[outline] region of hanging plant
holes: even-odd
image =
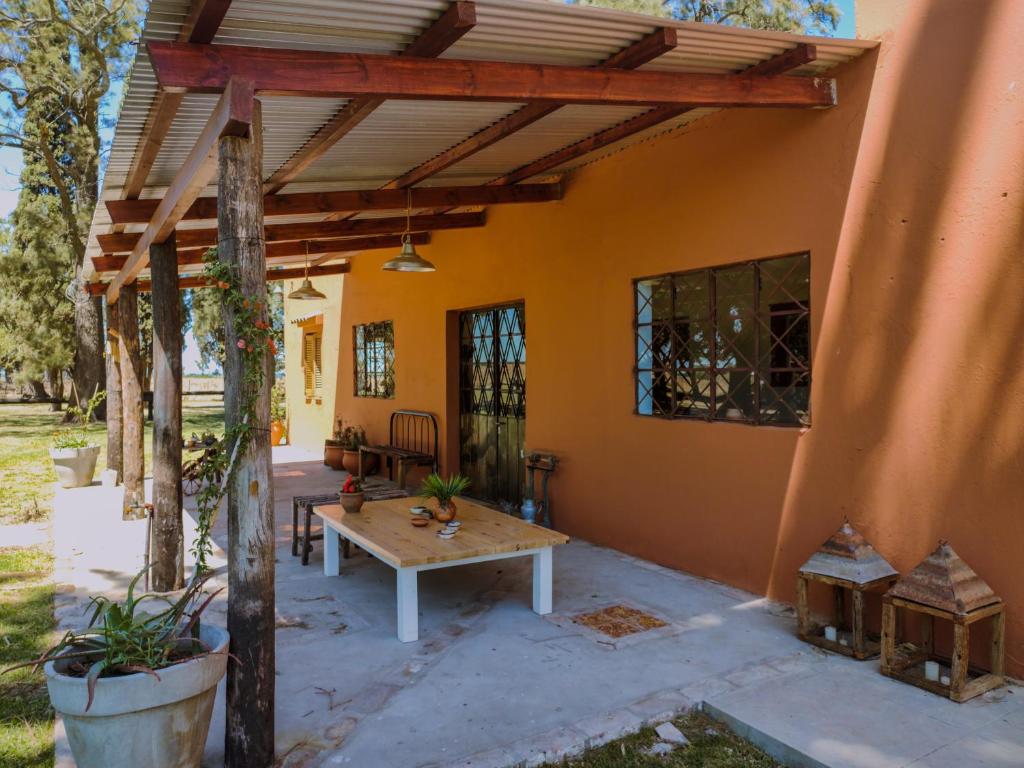
[[[258,422],[257,401],[267,373],[267,353],[272,357],[278,353],[271,326],[266,318],[267,306],[264,300],[254,301],[242,292],[236,267],[219,261],[216,248],[211,248],[204,256],[204,274],[210,284],[209,290],[219,290],[223,307],[233,315],[237,349],[241,352],[242,363],[241,400],[237,423],[227,428],[221,442],[222,448],[202,463],[199,473],[201,489],[196,498],[198,515],[196,539],[192,549],[195,559],[194,579],[200,578],[209,570],[208,559],[212,553],[211,532],[219,506],[230,484],[239,461],[252,444],[254,425]]]

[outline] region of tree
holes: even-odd
[[[222,304],[218,292],[205,289],[187,290],[185,301],[186,311],[183,316],[191,320],[190,327],[200,353],[200,364],[203,369],[222,369],[224,362],[224,324]],[[274,287],[279,284],[270,283],[267,287],[268,307],[273,336],[278,352],[275,358],[275,369],[283,370],[284,360],[283,326],[284,322],[283,295]],[[190,324],[186,319],[186,327]]]
[[[124,76],[133,52],[129,43],[135,38],[139,17],[135,0],[0,0],[0,120],[0,144],[21,149],[27,165],[38,161],[49,193],[56,200],[55,221],[62,222],[60,238],[74,256],[74,271],[70,278],[74,312],[74,379],[79,393],[91,392],[104,382],[102,298],[87,295],[82,279],[89,225],[98,196],[101,145],[101,111],[110,93],[111,82]]]
[[[731,25],[757,29],[828,35],[835,33],[841,14],[833,0],[573,0],[576,4],[602,7],[688,21]]]

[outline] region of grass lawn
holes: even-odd
[[[25,404],[0,404],[0,541],[4,540],[2,525],[48,519],[56,476],[47,452],[53,431],[61,426],[61,414],[49,411],[49,405]],[[0,548],[0,669],[36,657],[56,642],[53,615],[52,555],[42,548]],[[53,765],[52,715],[42,673],[26,668],[0,677],[0,767],[34,768]],[[219,398],[188,398],[183,409],[183,433],[223,432],[223,409]],[[97,472],[105,466],[106,437],[104,424],[93,424],[88,428],[96,443],[102,446]],[[145,441],[147,474],[149,470],[153,427],[147,423]]]
[[[646,750],[659,741],[653,729],[644,729],[639,733],[589,751],[582,756],[559,764],[564,768],[778,768],[779,764],[755,747],[737,736],[720,724],[701,713],[691,713],[672,721],[689,738],[689,744],[664,756],[645,755]]]

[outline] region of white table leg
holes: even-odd
[[[401,642],[413,642],[418,640],[418,607],[417,584],[417,571],[411,567],[410,568],[396,569],[397,579],[397,619],[398,637]]]
[[[550,614],[552,610],[553,577],[552,558],[552,547],[547,547],[540,550],[533,555],[533,611],[540,615]]]
[[[327,576],[336,576],[340,574],[339,548],[339,533],[324,523],[323,527],[324,537],[324,574]]]

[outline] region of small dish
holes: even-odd
[[[443,529],[438,531],[437,535],[443,539],[449,539],[454,537],[458,529]]]
[[[460,521],[454,520],[456,521],[451,521],[446,524],[446,527],[453,530],[458,529],[461,525]]]
[[[410,522],[413,526],[421,528],[425,527],[429,524],[428,520],[422,517],[413,517]]]
[[[430,512],[428,508],[424,506],[414,506],[409,509],[410,514],[419,516],[430,517]]]

